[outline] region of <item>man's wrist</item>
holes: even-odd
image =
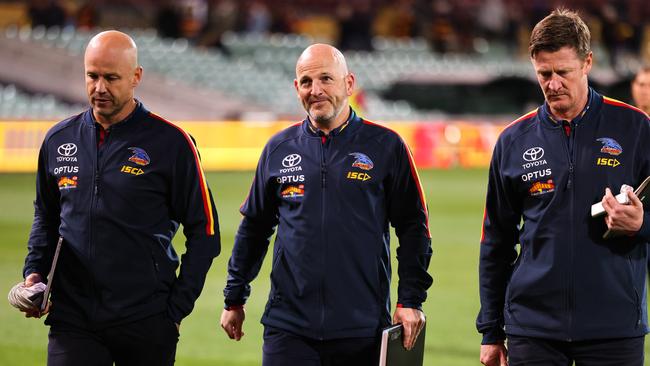
[[[505,344],[505,340],[495,340],[497,341],[492,341],[488,343],[482,343],[482,345],[503,345]]]
[[[505,332],[500,328],[489,329],[491,330],[484,332],[481,343],[483,345],[499,345],[503,344],[506,338]]]
[[[422,309],[422,305],[420,304],[405,302],[399,302],[396,304],[396,308],[409,308],[416,309],[421,311]]]
[[[232,304],[230,305],[226,304],[225,306],[224,304],[224,309],[228,311],[237,310],[245,309],[244,308],[244,304]]]

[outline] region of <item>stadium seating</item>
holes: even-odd
[[[24,91],[19,89],[13,84],[7,85],[0,85],[0,120],[20,120],[33,119],[52,120],[61,119],[81,111],[86,107],[82,105],[65,103],[59,100],[53,94],[36,94],[32,95]]]
[[[158,37],[155,31],[150,29],[125,30],[133,36],[139,46],[140,62],[148,72],[152,71],[172,79],[183,80],[199,87],[218,90],[268,107],[276,116],[294,118],[303,114],[293,88],[295,62],[301,51],[314,41],[306,37],[295,35],[264,35],[227,33],[222,41],[231,54],[227,55],[217,50],[196,48],[184,39],[169,40]],[[373,118],[380,120],[408,120],[426,117],[402,101],[393,102],[381,99],[379,92],[401,75],[398,70],[404,67],[400,62],[400,52],[392,49],[390,41],[384,39],[382,47],[386,50],[377,54],[351,53],[347,55],[352,70],[356,73],[359,85],[367,94],[367,108],[373,111]],[[36,42],[44,47],[64,49],[71,54],[81,55],[88,41],[95,31],[76,31],[72,28],[49,28],[10,27],[5,30],[4,37],[19,39],[25,42]],[[413,41],[406,44],[396,43],[395,47],[410,54],[422,54],[414,57],[426,58],[429,52],[421,42]]]
[[[198,89],[215,90],[240,100],[242,105],[253,104],[258,105],[276,118],[299,119],[304,113],[296,99],[293,85],[295,62],[301,51],[315,40],[308,37],[292,34],[251,34],[227,32],[222,37],[223,46],[228,51],[195,47],[186,39],[166,39],[159,37],[154,29],[127,29],[139,46],[140,61],[146,71],[161,75],[171,81],[182,81]],[[463,84],[480,86],[501,79],[517,78],[530,81],[532,87],[535,81],[528,58],[511,59],[504,50],[486,48],[486,52],[480,55],[438,54],[432,52],[427,41],[421,38],[395,39],[376,37],[373,41],[374,52],[358,51],[345,52],[349,67],[356,74],[358,86],[366,96],[366,108],[375,120],[419,120],[440,118],[440,112],[421,110],[406,101],[385,99],[387,95],[398,95],[388,91],[397,83],[447,85]],[[4,37],[40,45],[46,48],[65,49],[70,55],[81,56],[91,36],[99,30],[79,31],[73,28],[9,27],[4,31]],[[607,85],[616,81],[619,76],[607,65],[600,67],[598,63],[591,77],[599,84]],[[638,66],[631,61],[622,64],[625,69],[617,72],[629,73]]]

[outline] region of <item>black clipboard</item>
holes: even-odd
[[[52,263],[51,268],[48,274],[47,279],[47,284],[45,289],[43,295],[40,307],[40,314],[43,314],[47,308],[48,302],[49,304],[49,299],[53,282],[53,278],[55,273],[56,267],[58,260],[63,241],[63,237],[59,236]]]
[[[424,348],[426,328],[426,322],[417,338],[414,347],[408,352],[403,346],[403,327],[400,323],[383,329],[382,334],[380,352],[379,366],[422,366],[424,357]]]
[[[648,202],[650,194],[650,176],[648,176],[637,188],[635,191],[635,194],[643,204],[645,208],[646,207],[650,204]]]

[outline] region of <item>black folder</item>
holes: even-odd
[[[59,256],[63,241],[63,237],[61,235],[58,240],[50,271],[47,277],[47,285],[42,297],[42,301],[40,305],[40,313],[43,314],[47,308],[48,304],[54,276]]]
[[[403,328],[401,324],[394,325],[386,328],[382,331],[379,366],[423,366],[426,323],[416,340],[414,347],[408,352],[403,346]]]

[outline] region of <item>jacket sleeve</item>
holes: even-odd
[[[650,146],[647,142],[650,138],[650,119],[646,116],[644,116],[645,120],[640,122],[644,124],[642,130],[643,131],[640,135],[638,145],[640,150],[638,154],[640,161],[640,177],[639,184],[647,177],[650,176]],[[642,225],[637,235],[641,237],[646,242],[650,243],[650,204],[644,201],[644,216]]]
[[[268,154],[268,145],[264,150],[258,164],[255,176],[249,194],[240,210],[243,216],[241,223],[237,231],[231,257],[228,263],[228,274],[226,286],[224,290],[224,299],[226,306],[244,304],[250,295],[251,289],[250,282],[258,275],[276,225],[278,224],[277,203],[272,188],[267,184],[266,169]]]
[[[518,226],[521,216],[521,210],[513,189],[509,189],[506,181],[501,175],[501,156],[503,144],[498,143],[494,151],[489,171],[486,204],[481,239],[479,265],[479,287],[481,307],[477,318],[476,325],[479,332],[483,334],[482,344],[493,344],[505,339],[503,310],[505,302],[506,288],[513,269],[513,264],[517,256],[516,247],[518,240]]]
[[[23,276],[26,277],[32,273],[39,273],[45,282],[50,269],[54,251],[59,236],[60,216],[60,211],[59,192],[56,179],[48,174],[47,160],[47,148],[45,141],[39,150],[38,167],[36,179],[36,198],[34,202],[34,218],[28,242],[28,252],[23,270]]]
[[[189,135],[183,132],[185,139],[180,145],[176,161],[173,167],[171,179],[171,203],[172,218],[183,225],[183,232],[186,238],[186,251],[181,257],[181,263],[179,275],[173,286],[169,299],[168,310],[170,316],[177,324],[192,311],[195,302],[202,290],[205,282],[206,276],[214,258],[220,253],[221,246],[217,212],[201,165],[198,151],[193,141]]]
[[[428,212],[425,198],[416,168],[409,149],[400,138],[393,153],[394,161],[387,199],[389,220],[394,228],[399,241],[399,246],[396,251],[398,263],[398,304],[404,307],[420,309],[427,296],[426,292],[433,282],[432,278],[427,271],[432,254],[431,239],[428,224]]]
[[[644,207],[643,223],[637,234],[637,235],[641,237],[645,242],[650,243],[650,208],[646,207]],[[649,260],[649,265],[650,263],[650,258]]]

